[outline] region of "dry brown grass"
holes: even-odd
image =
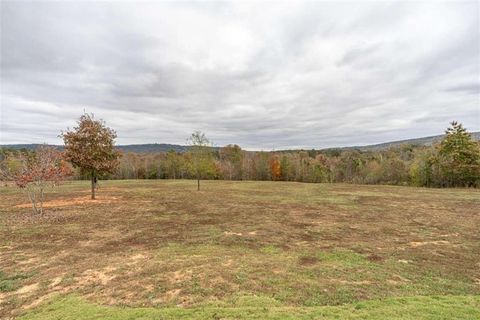
[[[478,190],[454,189],[423,189],[406,187],[308,184],[273,182],[204,182],[202,191],[196,193],[194,181],[103,181],[98,201],[87,200],[88,183],[75,182],[47,195],[47,216],[31,218],[23,195],[11,188],[0,188],[0,216],[2,220],[0,240],[0,266],[5,278],[17,274],[28,275],[12,282],[14,286],[0,293],[0,308],[10,316],[37,306],[52,295],[74,293],[100,303],[139,306],[172,305],[189,306],[207,303],[221,303],[232,306],[241,295],[267,296],[289,306],[335,304],[388,296],[447,294],[480,294],[480,194]]]
[[[118,197],[110,196],[97,196],[96,199],[92,200],[90,195],[86,195],[88,196],[83,196],[77,197],[70,199],[60,199],[47,201],[43,203],[43,208],[52,208],[70,206],[82,205],[87,203],[90,204],[98,204],[111,203],[119,200]],[[32,204],[30,203],[22,203],[24,204],[15,205],[15,208],[31,208]]]

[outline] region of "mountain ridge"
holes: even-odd
[[[404,144],[410,144],[422,146],[427,146],[441,141],[445,137],[445,133],[441,135],[429,136],[425,137],[391,141],[382,143],[359,146],[333,147],[327,148],[298,149],[276,150],[276,152],[283,152],[303,150],[316,150],[320,151],[325,150],[348,150],[375,151],[384,150],[394,146],[398,146]],[[185,152],[191,147],[183,145],[159,143],[151,143],[147,144],[139,144],[117,145],[117,148],[124,152],[145,153],[166,152],[173,150],[177,152]],[[0,148],[23,149],[32,150],[42,145],[43,144],[1,144]],[[473,139],[480,142],[480,131],[470,133]],[[63,145],[49,145],[59,149],[63,149]],[[212,147],[215,149],[219,149],[219,147]]]

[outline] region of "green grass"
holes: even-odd
[[[6,274],[2,271],[0,271],[0,292],[10,292],[15,290],[19,288],[21,280],[26,279],[32,276],[31,274],[21,273],[16,273],[9,275]]]
[[[75,296],[56,299],[52,302],[19,318],[23,320],[34,319],[40,320],[69,319],[78,320],[109,319],[113,320],[132,319],[326,319],[349,319],[378,320],[390,319],[415,320],[436,320],[469,319],[474,320],[480,318],[480,296],[446,296],[394,298],[362,302],[338,306],[310,307],[281,307],[267,299],[255,297],[245,297],[234,307],[204,306],[200,308],[186,308],[170,307],[158,309],[154,308],[137,308],[102,306],[89,303]]]

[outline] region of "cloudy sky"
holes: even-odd
[[[85,111],[103,119],[118,132],[118,144],[145,143],[183,143],[193,130],[202,130],[218,146],[234,142],[247,149],[316,148],[377,143],[394,140],[441,134],[450,121],[457,120],[473,131],[480,131],[480,10],[478,1],[437,3],[429,2],[268,2],[264,3],[220,2],[169,3],[163,2],[13,2],[1,1],[1,84],[0,143],[62,143],[58,136],[62,129],[74,126],[77,118]]]

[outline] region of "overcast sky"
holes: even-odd
[[[62,143],[58,136],[62,129],[74,126],[77,118],[85,111],[103,119],[118,132],[118,144],[145,143],[183,143],[193,130],[202,130],[218,146],[235,143],[247,149],[316,148],[377,143],[401,139],[441,134],[451,120],[457,120],[473,131],[480,130],[480,10],[478,1],[437,3],[417,2],[392,3],[384,2],[304,2],[232,3],[88,2],[11,2],[1,1],[1,86],[0,143]]]

